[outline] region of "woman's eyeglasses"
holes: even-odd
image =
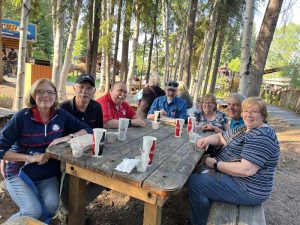
[[[56,95],[56,92],[55,91],[47,90],[36,90],[36,94],[40,96],[42,96],[46,95],[46,94],[50,96],[55,95]]]

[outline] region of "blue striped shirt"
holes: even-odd
[[[237,182],[248,191],[250,195],[256,198],[265,200],[270,196],[274,182],[275,170],[279,160],[280,152],[279,144],[274,129],[267,125],[268,126],[251,129],[248,133],[245,126],[241,126],[222,133],[223,137],[227,144],[217,158],[218,160],[227,162],[234,161],[239,161],[244,159],[258,166],[259,168],[257,172],[253,176],[243,177],[233,177]]]

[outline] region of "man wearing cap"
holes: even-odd
[[[86,123],[92,128],[103,128],[103,115],[101,106],[99,103],[92,99],[95,92],[95,80],[91,75],[87,74],[82,74],[78,76],[73,87],[75,95],[73,99],[63,102],[60,106],[67,111],[80,120]],[[104,188],[96,184],[90,182],[86,188],[86,193],[85,204],[87,205],[91,202],[102,192]],[[69,188],[69,179],[67,175],[65,178],[63,190],[62,195],[62,200],[65,206],[68,210],[69,206],[68,200]],[[86,224],[90,219],[86,217]]]
[[[186,119],[187,117],[187,106],[186,101],[177,96],[178,83],[175,81],[169,81],[166,85],[165,89],[166,93],[166,95],[165,96],[157,97],[153,102],[147,116],[148,119],[153,119],[154,117],[154,111],[160,111],[160,115],[163,117],[177,118]]]
[[[77,77],[74,87],[73,87],[75,95],[72,99],[65,102],[61,104],[61,108],[66,110],[80,120],[84,122],[89,125],[92,129],[95,128],[103,128],[103,118],[101,105],[99,103],[92,99],[95,92],[96,91],[95,86],[95,80],[91,75],[87,74],[83,74]]]
[[[127,88],[124,82],[116,82],[112,87],[110,91],[106,94],[97,100],[101,105],[102,106],[103,114],[104,128],[118,128],[118,122],[119,118],[126,118],[130,119],[129,122],[129,126],[145,127],[145,123],[144,122],[139,116],[130,106],[125,100],[127,95]]]
[[[242,103],[245,99],[246,98],[242,95],[238,93],[231,93],[227,101],[228,103],[228,115],[231,119],[230,125],[230,129],[243,125],[244,125],[244,122],[241,116],[241,111],[242,113],[241,107]]]

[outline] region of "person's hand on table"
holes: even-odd
[[[167,116],[167,112],[163,109],[161,109],[160,112],[160,116],[162,117],[166,117]]]
[[[44,164],[44,163],[48,162],[49,158],[48,154],[47,153],[44,153],[40,154],[33,154],[30,159],[30,162],[34,163],[35,162],[39,164],[40,165]]]
[[[69,135],[59,138],[53,140],[49,145],[50,146],[52,146],[60,143],[69,141],[71,138],[71,137],[72,136]]]
[[[214,131],[215,133],[219,133],[223,131],[219,128],[210,124],[207,124],[203,126],[202,125],[202,129],[208,131]]]
[[[141,119],[131,119],[132,126],[139,127],[144,127],[145,126],[145,122]]]
[[[206,138],[199,138],[201,139],[197,139],[196,144],[197,148],[203,149],[207,149],[207,148],[209,144],[210,143],[208,143]]]

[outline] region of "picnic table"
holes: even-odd
[[[62,143],[48,148],[47,151],[51,157],[60,160],[66,173],[70,175],[69,194],[69,200],[70,204],[68,224],[76,225],[80,225],[84,224],[84,216],[85,210],[84,201],[86,181],[92,182],[113,190],[119,192],[123,193],[140,200],[144,202],[144,214],[143,225],[161,225],[162,208],[169,196],[179,191],[184,185],[205,151],[195,149],[195,145],[189,142],[185,125],[182,137],[178,138],[174,136],[174,127],[161,124],[160,128],[156,130],[152,129],[150,120],[144,128],[128,128],[127,139],[113,144],[105,144],[104,152],[102,158],[93,158],[91,150],[85,151],[82,157],[76,158],[72,156],[71,149],[68,144]],[[142,146],[142,137],[148,135],[158,138],[152,165],[148,167],[147,172],[141,173],[135,169],[129,174],[117,171],[114,168],[125,158],[135,158],[135,156],[140,155],[140,149]]]

